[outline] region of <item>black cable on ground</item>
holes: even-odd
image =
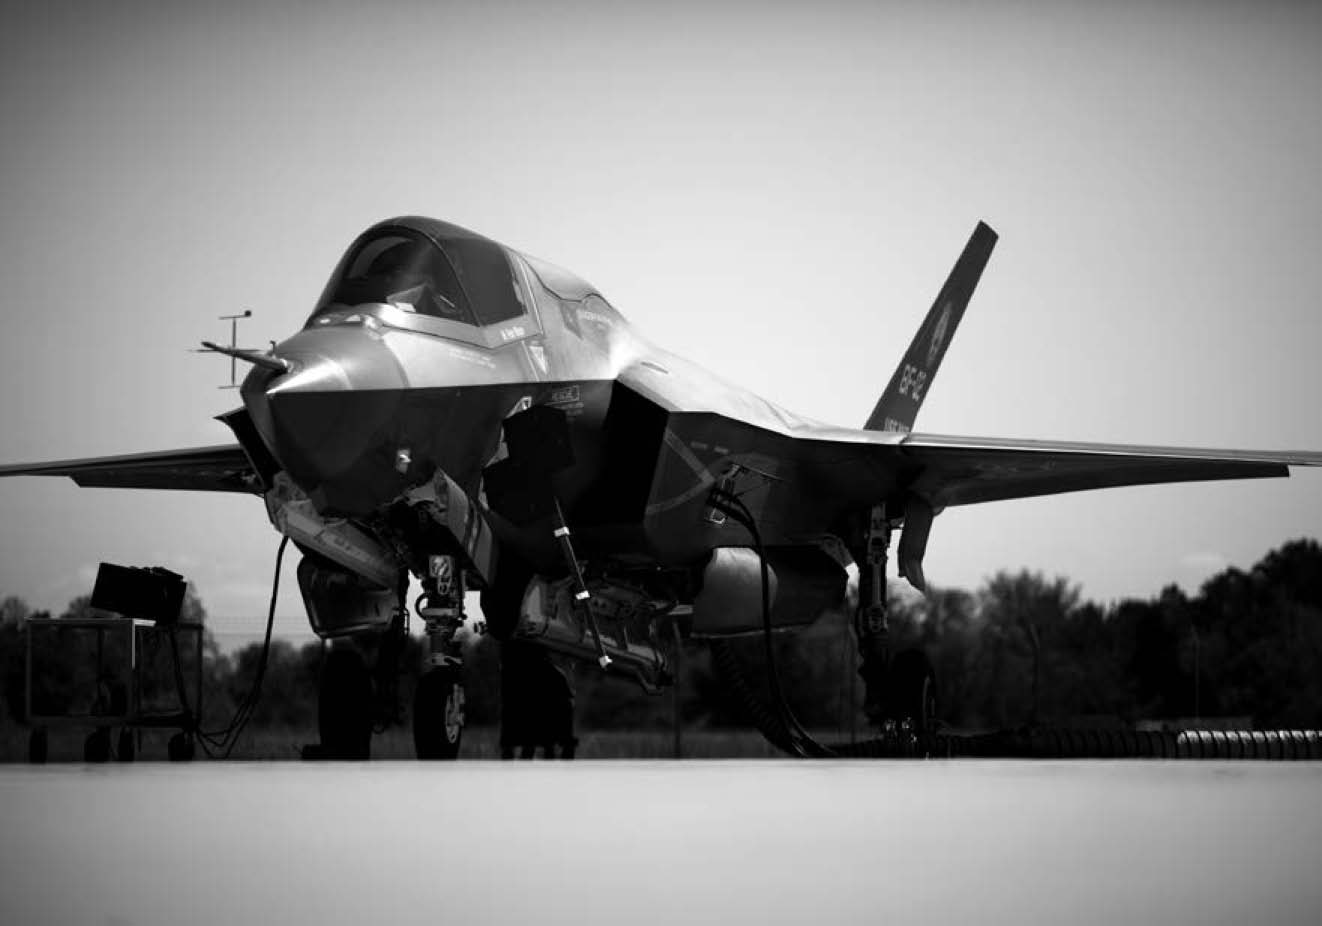
[[[769,743],[790,755],[795,753],[789,732],[775,712],[768,709],[763,700],[756,696],[732,649],[727,640],[715,639],[709,643],[715,664],[722,678],[749,713],[754,725]]]
[[[771,744],[794,756],[804,758],[839,758],[929,755],[939,747],[938,737],[929,735],[910,741],[880,738],[830,745],[819,742],[798,723],[785,698],[777,670],[772,634],[769,571],[760,533],[747,506],[732,492],[718,488],[711,493],[711,504],[748,530],[760,561],[764,647],[773,710],[769,710],[753,693],[730,647],[724,641],[712,640],[712,650],[718,666],[747,708],[759,730]]]
[[[749,509],[735,494],[718,488],[712,492],[711,504],[743,526],[751,535],[760,563],[764,649],[771,698],[775,713],[771,718],[755,709],[756,700],[746,699],[746,705],[751,712],[763,714],[763,722],[771,721],[765,730],[759,722],[759,727],[770,742],[793,755],[800,757],[828,757],[834,755],[833,751],[819,743],[801,727],[785,699],[779,677],[775,656],[771,614],[769,569],[760,533]],[[733,668],[737,665],[728,647],[722,646],[717,657],[725,668]],[[751,694],[739,673],[732,676],[747,694]]]
[[[228,724],[216,731],[203,731],[200,727],[201,717],[194,717],[188,703],[179,654],[176,631],[171,627],[169,633],[173,656],[175,680],[179,699],[191,726],[186,732],[192,732],[208,757],[227,759],[252,716],[260,699],[261,689],[269,655],[284,552],[289,542],[289,536],[283,536],[278,548],[262,650],[250,690],[240,703]],[[198,671],[203,672],[203,666],[199,665]]]

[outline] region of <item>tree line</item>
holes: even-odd
[[[1322,548],[1315,540],[1296,540],[1274,549],[1248,571],[1229,568],[1210,578],[1193,597],[1171,584],[1151,599],[1129,599],[1105,605],[1083,600],[1077,583],[1028,571],[996,573],[975,590],[936,589],[923,598],[894,596],[889,604],[893,651],[921,647],[937,671],[942,721],[959,729],[997,729],[1032,724],[1130,724],[1145,720],[1230,716],[1263,728],[1322,728]],[[577,722],[582,729],[669,727],[677,710],[685,726],[748,726],[752,721],[716,668],[706,647],[690,642],[678,655],[679,695],[647,696],[628,680],[604,677],[590,666],[573,667]],[[777,668],[787,700],[802,723],[817,730],[866,730],[859,708],[863,696],[847,605],[799,632],[776,635],[774,646]],[[253,727],[311,728],[315,725],[317,680],[325,650],[319,641],[298,646],[277,637],[271,644]],[[182,619],[202,633],[203,726],[222,726],[249,692],[261,662],[261,642],[224,654],[205,626],[205,609],[190,590]],[[68,633],[47,646],[33,696],[46,711],[59,711],[62,689],[96,688],[86,675],[94,654],[87,634]],[[20,598],[0,600],[0,687],[11,719],[26,717],[24,622],[35,614]],[[465,638],[468,723],[499,723],[500,658],[497,640],[470,632]],[[755,637],[734,641],[736,658],[753,690],[766,690],[764,641]],[[425,664],[425,641],[414,636],[405,648],[400,685],[401,719]],[[139,654],[149,665],[155,695],[170,702],[176,693],[169,651],[160,645]],[[72,601],[61,617],[87,616],[88,598]],[[197,668],[187,645],[180,656],[190,679]]]

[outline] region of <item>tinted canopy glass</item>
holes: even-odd
[[[427,236],[408,228],[379,229],[354,245],[324,292],[317,311],[374,303],[390,304],[404,311],[474,325],[485,326],[526,314],[509,259],[499,245],[481,238],[455,239],[439,244]]]

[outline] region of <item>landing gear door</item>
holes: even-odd
[[[398,600],[398,592],[370,584],[358,576],[315,554],[305,552],[297,570],[297,577],[311,627],[320,639],[328,639],[368,632],[381,632],[388,628],[393,618]]]

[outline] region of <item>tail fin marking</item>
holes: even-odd
[[[910,431],[918,412],[998,238],[996,232],[983,222],[979,222],[891,379],[868,419],[865,429],[881,431]]]

